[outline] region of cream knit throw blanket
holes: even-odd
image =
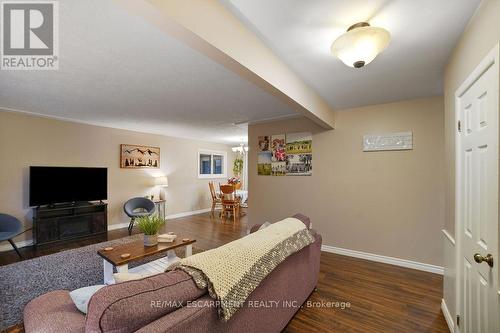
[[[171,269],[181,269],[191,275],[199,288],[208,288],[210,296],[218,301],[220,320],[227,321],[242,306],[249,295],[272,270],[292,254],[314,242],[314,237],[300,220],[293,218],[288,218],[237,240],[215,249],[209,250],[183,259]]]

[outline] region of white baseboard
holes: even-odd
[[[167,220],[190,216],[204,213],[212,211],[211,210],[211,208],[205,208],[207,209],[202,209],[198,210],[185,212],[174,214],[168,215],[165,217]],[[114,224],[108,225],[108,230],[113,230],[125,228],[129,226],[129,222],[124,222],[126,223]]]
[[[211,210],[211,208],[204,208],[206,209],[202,209],[193,211],[185,212],[169,215],[166,216],[166,219],[174,219],[188,216],[200,214],[210,212]]]
[[[375,254],[352,250],[335,247],[326,245],[322,245],[321,250],[327,252],[348,256],[354,257],[367,260],[389,264],[413,269],[429,272],[442,275],[444,274],[444,268],[440,266],[417,262],[404,259],[397,258],[379,255]]]
[[[175,214],[167,215],[165,219],[173,219],[195,215],[210,212],[212,208],[206,208],[198,210],[179,213]],[[108,225],[108,231],[113,230],[124,228],[128,227],[129,221],[125,223],[114,224]],[[30,239],[22,241],[18,242],[15,242],[16,246],[19,248],[32,245],[34,240]],[[0,252],[3,252],[13,250],[12,246],[5,240],[5,244],[0,244]]]
[[[0,252],[10,251],[13,250],[13,247],[7,240],[0,245]],[[15,243],[18,248],[23,248],[21,247],[29,246],[33,244],[33,240],[32,239],[28,239],[30,240],[27,240],[16,242]]]
[[[178,213],[165,216],[165,219],[168,220],[177,219],[181,217],[185,217],[188,216],[201,214],[209,212],[212,208],[205,208],[203,209],[193,210],[189,212]],[[124,223],[112,224],[108,225],[108,230],[113,230],[120,229],[128,227],[129,223],[130,222],[126,222]]]
[[[441,305],[441,309],[443,313],[445,319],[447,323],[449,329],[451,333],[454,333],[454,322],[453,318],[448,309],[444,299],[442,299]]]
[[[119,229],[125,228],[129,226],[129,222],[125,222],[125,223],[114,224],[108,225],[108,231]]]

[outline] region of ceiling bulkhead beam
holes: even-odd
[[[139,16],[163,31],[202,53],[242,77],[272,94],[287,104],[293,109],[327,129],[333,129],[335,124],[334,119],[334,111],[325,100],[303,81],[286,65],[252,32],[248,29],[223,5],[216,0],[115,0],[115,2],[127,10],[131,14]]]

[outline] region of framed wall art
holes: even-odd
[[[308,132],[303,132],[301,133],[291,133],[286,135],[286,175],[295,176],[308,176],[312,175],[312,135]]]
[[[155,147],[138,145],[124,144],[120,144],[120,168],[160,168],[160,147]]]

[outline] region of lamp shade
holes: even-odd
[[[168,178],[165,176],[155,177],[155,182],[154,182],[156,186],[168,187]]]
[[[362,22],[354,25],[349,28],[348,31],[336,39],[331,46],[331,52],[341,60],[345,64],[350,67],[360,68],[368,64],[374,60],[376,56],[382,52],[388,45],[390,41],[390,34],[386,29],[370,26],[367,22]]]

